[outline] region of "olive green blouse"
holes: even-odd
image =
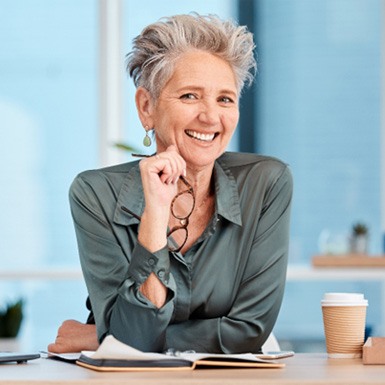
[[[81,264],[95,319],[99,340],[110,333],[123,342],[144,351],[162,351],[169,348],[181,350],[192,349],[199,352],[219,352],[230,353],[259,351],[272,330],[278,315],[284,291],[289,243],[289,221],[292,192],[292,178],[288,167],[277,159],[253,154],[225,153],[215,163],[214,171],[216,202],[215,212],[210,223],[200,238],[185,254],[170,252],[167,246],[153,254],[137,242],[139,220],[124,210],[123,205],[138,216],[142,215],[144,204],[143,190],[137,161],[82,173],[77,176],[70,189],[70,202],[76,233]],[[169,296],[164,306],[158,309],[137,290],[152,271],[168,288]]]

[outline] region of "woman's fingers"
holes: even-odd
[[[181,175],[185,175],[186,171],[186,164],[184,160],[180,155],[178,151],[176,146],[172,145],[170,145],[163,154],[165,154],[170,160],[170,164],[172,168],[172,173],[174,174],[174,178],[172,179],[172,183],[176,183]]]
[[[74,320],[65,320],[59,328],[55,342],[48,345],[48,351],[56,353],[61,353],[76,352],[84,350],[96,350],[99,345],[97,337],[96,325],[84,324]]]
[[[175,146],[170,146],[167,150],[152,157],[143,160],[143,167],[147,169],[150,173],[153,172],[159,175],[161,182],[167,184],[176,183],[181,175],[185,175],[186,164],[182,157],[179,154]]]

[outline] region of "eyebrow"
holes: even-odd
[[[200,86],[190,85],[185,85],[187,86],[183,86],[175,90],[178,92],[178,93],[186,91],[203,91],[201,90],[205,87]],[[234,97],[238,97],[238,92],[231,89],[225,88],[219,90],[219,94],[230,94],[236,96]]]

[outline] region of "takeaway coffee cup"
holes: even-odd
[[[363,294],[355,293],[325,293],[321,302],[326,343],[327,353],[330,358],[354,358],[362,356],[362,349],[364,342],[366,315],[366,310],[368,303]]]

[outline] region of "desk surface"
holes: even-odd
[[[197,385],[201,384],[208,385],[265,385],[294,385],[309,384],[324,385],[343,384],[356,385],[385,384],[385,365],[363,365],[361,359],[328,359],[326,354],[311,354],[301,353],[291,358],[285,359],[286,367],[279,369],[199,369],[194,371],[180,372],[152,372],[100,373],[71,364],[47,359],[42,359],[31,361],[27,364],[0,364],[0,385],[19,385],[35,383],[41,385],[75,385],[94,384],[125,385],[129,383],[137,385]]]

